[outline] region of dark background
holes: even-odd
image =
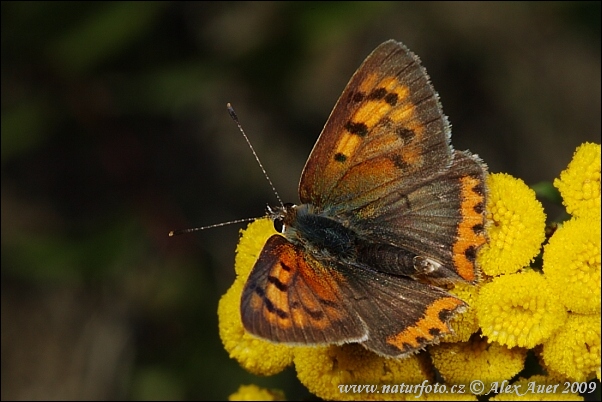
[[[332,107],[356,68],[375,46],[390,38],[399,39],[422,58],[452,124],[454,147],[479,153],[493,172],[507,172],[531,184],[553,180],[568,163],[576,147],[584,141],[600,142],[600,3],[355,3],[339,2],[59,3],[1,3],[1,102],[2,235],[1,252],[1,398],[39,398],[224,399],[245,382],[281,388],[292,398],[306,395],[291,370],[270,379],[248,375],[222,348],[217,329],[217,302],[234,279],[233,260],[240,224],[172,238],[166,235],[171,230],[263,215],[266,203],[274,204],[276,199],[224,106],[230,101],[284,201],[297,202],[296,188],[302,167]]]

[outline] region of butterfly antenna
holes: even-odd
[[[227,108],[229,113],[231,117],[237,125],[253,154],[265,177],[269,183],[278,201],[283,208],[284,205],[276,189],[268,175],[252,145],[250,141],[244,131],[241,125],[237,115],[234,110],[230,103],[227,103]]]
[[[170,231],[168,235],[171,237],[178,235],[199,231],[207,229],[225,226],[227,225],[240,223],[253,221],[258,218],[246,218],[244,219],[240,219],[206,226],[194,228],[175,230]]]

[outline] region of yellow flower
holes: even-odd
[[[272,343],[255,337],[245,331],[241,320],[240,307],[240,301],[245,282],[265,242],[274,232],[271,220],[267,219],[260,219],[251,223],[243,234],[238,246],[235,267],[238,276],[230,288],[221,298],[218,307],[219,331],[221,340],[230,356],[238,361],[247,371],[261,375],[273,375],[283,370],[292,363],[293,353],[293,348],[287,345]]]
[[[601,309],[601,221],[599,211],[597,216],[591,214],[581,217],[571,219],[556,231],[545,248],[543,259],[543,270],[554,290],[569,311],[583,314],[600,313]]]
[[[555,179],[554,185],[560,192],[568,213],[575,216],[580,217],[584,216],[593,211],[600,211],[601,207],[601,148],[600,144],[590,143],[585,143],[577,148],[573,157],[566,170],[562,172],[559,179]]]
[[[269,390],[252,384],[250,385],[241,385],[237,391],[229,396],[229,401],[284,401],[285,399],[283,392],[279,390]]]
[[[549,338],[566,320],[567,314],[556,293],[552,291],[548,282],[544,276],[534,271],[529,271],[520,273],[500,276],[495,278],[489,283],[483,285],[480,290],[477,302],[477,315],[482,332],[492,341],[496,341],[509,347],[518,346],[531,348]]]
[[[565,394],[566,387],[563,381],[553,377],[540,375],[536,375],[527,379],[521,378],[513,383],[508,392],[504,392],[490,398],[489,401],[514,401],[518,400],[543,401],[581,401],[584,399],[579,394],[570,392],[570,388]]]
[[[514,178],[507,174],[490,174],[487,179],[489,194],[487,205],[488,234],[489,240],[481,249],[478,254],[478,261],[484,273],[491,276],[516,272],[527,265],[539,253],[541,245],[545,237],[545,215],[540,202],[536,200],[534,191],[527,186],[522,180]]]
[[[507,347],[494,343],[488,344],[487,339],[474,336],[467,342],[455,343],[445,343],[428,348],[434,365],[445,380],[447,384],[464,384],[468,393],[470,383],[475,380],[482,381],[484,386],[481,390],[470,389],[473,393],[482,394],[489,392],[492,382],[508,380],[522,370],[526,356],[526,350],[521,348],[508,349]]]
[[[349,386],[354,384],[365,385],[376,385],[375,390],[381,390],[381,385],[408,384],[419,384],[426,379],[432,382],[432,374],[426,369],[427,365],[425,354],[413,355],[403,359],[387,359],[367,350],[358,344],[347,344],[340,346],[333,345],[322,347],[296,349],[294,361],[299,380],[315,395],[325,400],[380,400],[387,399],[398,400],[409,394],[391,392],[390,393],[358,392]]]
[[[601,366],[601,314],[584,315],[570,314],[566,324],[547,341],[543,344],[542,356],[545,366],[552,371],[560,374],[573,381],[585,381],[595,377]]]
[[[479,328],[475,305],[479,287],[460,283],[450,290],[450,292],[468,304],[467,310],[461,314],[457,314],[450,320],[450,324],[454,332],[443,337],[440,341],[447,342],[463,342],[468,341],[472,334],[476,332]]]

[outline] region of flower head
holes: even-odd
[[[487,181],[489,196],[487,204],[488,233],[489,241],[479,250],[478,261],[484,273],[491,276],[515,272],[524,267],[539,253],[541,244],[545,237],[545,215],[540,202],[536,200],[534,191],[527,186],[522,180],[514,178],[507,174],[489,174]]]
[[[577,148],[573,157],[566,170],[561,173],[560,178],[554,181],[554,185],[560,192],[568,213],[574,216],[581,217],[588,214],[591,211],[600,211],[601,207],[601,144],[585,143]]]
[[[582,315],[576,314],[570,314],[566,324],[543,345],[542,356],[544,364],[548,369],[574,381],[585,381],[598,375],[601,364],[601,314]]]
[[[569,311],[583,314],[600,313],[601,309],[601,221],[599,211],[597,215],[589,214],[582,217],[574,218],[564,223],[554,234],[545,248],[543,259],[543,270],[555,293],[559,295],[561,301]]]
[[[477,315],[482,332],[492,341],[496,341],[509,347],[518,346],[531,348],[549,338],[566,320],[567,314],[556,293],[551,290],[548,282],[544,276],[534,271],[527,271],[493,278],[492,282],[483,285],[479,293],[477,305]]]

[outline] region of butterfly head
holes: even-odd
[[[267,208],[267,216],[273,221],[275,230],[281,234],[285,233],[286,229],[291,226],[295,219],[297,214],[297,205],[290,203],[286,203],[279,207],[275,207],[273,208],[268,205]]]

